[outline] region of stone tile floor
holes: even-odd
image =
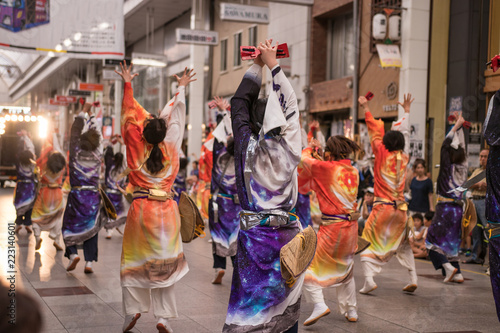
[[[359,322],[349,323],[338,313],[334,288],[324,291],[327,304],[333,312],[313,326],[305,327],[301,324],[310,314],[313,305],[302,301],[299,332],[472,332],[500,332],[500,325],[496,316],[489,278],[484,273],[485,267],[477,265],[463,265],[464,284],[443,284],[439,272],[435,271],[429,261],[417,260],[417,269],[419,276],[419,287],[413,295],[400,291],[406,283],[407,274],[394,258],[376,279],[379,288],[370,295],[357,294]],[[75,333],[121,332],[123,320],[119,274],[121,243],[122,237],[116,232],[111,240],[106,240],[102,231],[99,240],[99,261],[94,264],[94,275],[83,274],[84,261],[80,262],[75,271],[69,273],[64,270],[68,261],[61,252],[57,252],[46,234],[42,234],[43,241],[41,251],[34,251],[34,237],[23,230],[18,237],[16,249],[16,265],[17,273],[16,288],[23,289],[38,301],[43,315],[43,332],[50,333],[68,332]],[[209,282],[213,277],[211,246],[206,239],[199,239],[183,246],[189,263],[190,271],[175,287],[179,317],[170,321],[175,333],[208,332],[220,332],[223,326],[229,297],[232,268],[228,269],[221,285],[213,285]],[[7,224],[14,220],[15,212],[12,202],[13,189],[0,189],[0,274],[4,283],[7,270]],[[132,332],[156,332],[156,320],[151,312],[143,315]],[[357,257],[354,272],[358,290],[362,286],[364,277]],[[70,295],[52,297],[62,290]]]

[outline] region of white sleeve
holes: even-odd
[[[402,133],[404,135],[405,141],[404,153],[408,155],[409,154],[410,140],[410,135],[409,118],[409,114],[405,113],[405,115],[400,119],[392,124],[391,130],[398,131]]]
[[[175,149],[179,150],[181,146],[184,133],[186,113],[185,94],[185,86],[179,86],[175,95],[166,105],[160,113],[159,116],[160,119],[164,119],[167,125],[167,132],[166,136],[164,140],[166,142],[174,143]]]

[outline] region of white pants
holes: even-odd
[[[412,251],[411,246],[407,240],[403,243],[402,243],[395,254],[395,256],[403,267],[407,268],[409,272],[410,276],[412,280],[411,283],[417,283],[416,278],[415,263],[414,256]],[[373,277],[381,272],[383,263],[376,263],[372,261],[362,261],[363,268],[365,277]]]
[[[62,226],[61,223],[57,223],[50,229],[45,231],[49,231],[49,237],[54,240],[58,241],[61,234],[61,230]],[[40,227],[37,223],[33,223],[32,226],[33,231],[36,238],[40,237],[42,231]]]
[[[173,318],[178,317],[175,298],[174,287],[173,285],[165,288],[155,288],[151,289],[147,288],[129,287],[122,287],[123,301],[123,310],[126,315],[133,315],[137,313],[144,313],[149,312],[151,301],[152,298],[154,314],[158,318]]]
[[[337,299],[340,313],[343,314],[347,313],[348,310],[357,308],[355,281],[352,277],[348,282],[336,287],[337,295]],[[323,288],[319,286],[304,283],[304,294],[308,302],[317,303],[324,303],[324,299],[322,290]]]

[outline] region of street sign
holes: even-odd
[[[88,91],[103,91],[103,86],[102,84],[84,83],[80,83],[79,85],[79,89],[81,90]]]
[[[123,59],[103,59],[103,67],[111,67],[118,66],[125,60],[127,65],[129,66],[131,62],[131,58],[127,58]]]
[[[74,96],[64,96],[56,95],[55,98],[56,101],[61,102],[71,103],[75,103],[77,102],[77,98]]]
[[[72,89],[71,91],[70,89],[68,95],[71,96],[91,96],[91,92],[90,91],[74,90]]]
[[[68,106],[69,104],[68,102],[64,102],[58,101],[55,99],[51,98],[49,99],[49,103],[50,105],[63,106]]]
[[[176,39],[177,43],[201,44],[202,45],[218,45],[219,40],[218,36],[218,32],[214,31],[196,30],[177,28],[176,31]]]

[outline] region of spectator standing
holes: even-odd
[[[431,179],[428,178],[426,174],[426,162],[422,159],[416,159],[413,166],[413,170],[415,175],[411,181],[410,188],[411,194],[411,198],[409,204],[409,209],[411,212],[424,214],[429,211],[434,211],[433,196],[433,185]]]

